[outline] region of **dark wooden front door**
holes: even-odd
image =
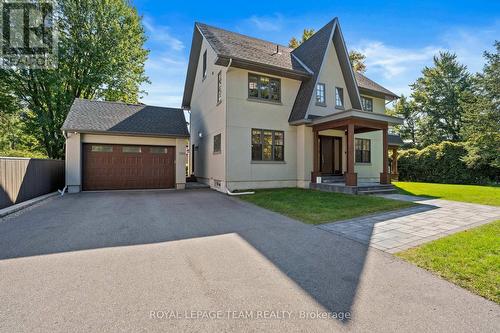
[[[320,172],[323,174],[342,174],[342,137],[320,136]]]
[[[171,188],[175,186],[175,147],[171,146],[155,146],[121,145],[95,144],[83,144],[83,190],[107,190],[130,189],[152,189]]]

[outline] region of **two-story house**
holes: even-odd
[[[336,17],[295,49],[199,23],[195,23],[182,107],[190,110],[192,172],[198,179],[221,191],[255,188],[294,187],[308,188],[311,183],[321,182],[324,176],[341,175],[347,186],[355,186],[360,182],[372,182],[389,183],[388,167],[389,125],[402,124],[402,120],[385,114],[386,103],[397,98],[395,94],[359,73],[352,70],[339,22]]]

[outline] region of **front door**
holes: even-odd
[[[322,174],[342,174],[342,137],[320,136],[320,170]]]

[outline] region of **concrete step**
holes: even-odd
[[[322,183],[343,183],[345,180],[343,176],[323,176],[322,179]]]
[[[383,189],[385,188],[382,188],[378,189],[362,190],[358,189],[358,194],[361,195],[381,194],[390,194],[398,192],[395,190],[397,189],[391,188],[393,189],[389,188]]]

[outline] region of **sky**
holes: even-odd
[[[411,91],[409,85],[419,77],[424,66],[431,66],[433,57],[441,51],[450,51],[456,53],[459,61],[467,66],[471,73],[479,72],[484,64],[483,51],[492,50],[495,39],[500,40],[500,0],[481,1],[438,1],[366,1],[362,0],[352,1],[323,0],[307,1],[223,1],[131,0],[142,17],[147,38],[146,47],[150,52],[146,65],[146,73],[152,83],[141,86],[148,93],[140,100],[146,104],[170,107],[180,107],[182,98],[193,31],[195,22],[201,22],[247,35],[286,45],[292,36],[301,37],[303,28],[313,28],[317,31],[334,17],[338,17],[348,49],[355,49],[366,55],[367,76],[395,93],[408,95]]]

